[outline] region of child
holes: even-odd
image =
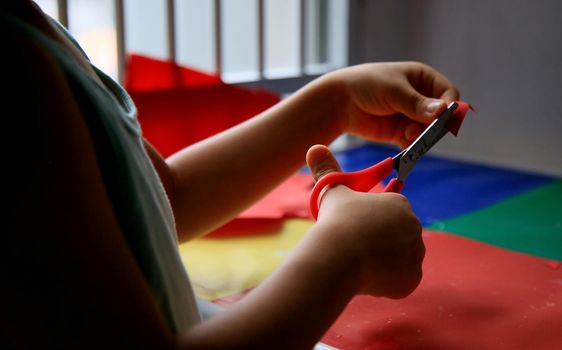
[[[7,91],[3,98],[5,140],[10,140],[5,153],[9,185],[8,231],[4,243],[0,327],[6,347],[105,348],[140,347],[144,348],[229,349],[272,348],[289,349],[312,348],[355,294],[368,294],[379,297],[403,298],[418,286],[424,252],[420,224],[404,196],[392,193],[376,194],[357,193],[342,186],[332,188],[323,195],[318,221],[277,271],[241,301],[209,320],[201,322],[191,287],[177,251],[177,242],[199,237],[231,219],[301,167],[305,156],[315,180],[339,168],[328,148],[314,144],[328,144],[343,132],[403,146],[411,142],[459,93],[445,77],[428,66],[416,62],[367,64],[335,71],[317,79],[271,109],[242,124],[164,159],[142,137],[132,102],[122,88],[92,66],[70,36],[46,17],[31,1],[3,1],[0,7],[0,31],[5,49],[0,59]]]

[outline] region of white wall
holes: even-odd
[[[479,112],[467,118],[458,138],[449,137],[437,146],[436,152],[489,163],[562,176],[562,56],[562,1],[552,0],[418,0],[382,0],[372,1],[364,0],[352,5],[360,9],[352,11],[352,35],[358,35],[353,42],[350,61],[420,60],[433,66],[443,72],[459,87],[463,99],[473,104]]]

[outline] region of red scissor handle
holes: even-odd
[[[323,190],[328,186],[343,185],[358,192],[367,192],[375,186],[393,171],[393,159],[390,157],[368,168],[354,172],[333,172],[321,178],[315,185],[311,193],[309,205],[312,216],[317,219],[319,208],[319,200]],[[400,192],[405,184],[401,181],[395,178],[388,183],[383,192]]]

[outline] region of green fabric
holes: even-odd
[[[434,223],[429,229],[444,231],[456,234],[525,253],[562,261],[562,180],[557,180],[552,183],[548,184],[482,210],[448,220]]]

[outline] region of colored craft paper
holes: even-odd
[[[445,231],[480,240],[519,251],[554,259],[562,260],[562,180],[558,180],[513,197],[497,204],[469,214],[443,221],[434,222],[431,228]]]
[[[222,84],[219,76],[212,74],[205,73],[179,65],[167,60],[159,60],[135,54],[128,56],[127,68],[124,80],[124,85],[128,91],[140,92],[149,91],[170,90],[180,88],[188,88],[197,87],[214,86]]]
[[[283,220],[289,218],[312,218],[308,207],[310,192],[314,183],[312,177],[308,174],[297,173],[290,177],[284,182],[261,200],[256,203],[237,217],[225,225],[209,234],[205,237],[249,236],[259,234],[267,234],[276,233],[282,228]],[[385,187],[378,183],[370,192],[381,192]]]
[[[240,215],[241,218],[252,217],[295,217],[310,218],[308,207],[308,199],[310,191],[314,183],[313,178],[307,174],[297,173],[292,176],[275,189],[258,203],[247,210]]]
[[[308,206],[308,198],[314,182],[311,176],[307,174],[297,173],[290,177],[261,200],[256,203],[233,220],[225,225],[206,236],[207,237],[246,236],[260,234],[277,233],[282,227],[284,218],[310,218]]]
[[[457,109],[453,113],[453,114],[447,122],[446,126],[450,133],[457,136],[461,126],[467,113],[469,109],[474,111],[471,105],[463,101],[455,101],[458,105]]]
[[[445,234],[426,232],[425,242],[427,250],[424,266],[424,278],[419,288],[409,298],[398,300],[361,296],[354,298],[340,317],[321,341],[342,349],[458,349],[535,349],[558,349],[562,347],[562,269],[546,260],[512,252],[466,239]]]
[[[506,250],[452,235],[424,230],[424,240],[427,250],[424,266],[424,277],[418,289],[406,299],[398,300],[360,296],[353,299],[339,318],[323,338],[321,342],[343,349],[540,349],[555,349],[562,344],[562,269],[559,262],[539,258]],[[238,287],[243,292],[215,300],[219,305],[227,306],[243,297],[251,283]],[[306,228],[302,225],[291,227],[297,230]],[[256,268],[261,267],[262,261],[254,263]],[[259,247],[261,254],[268,245]],[[246,271],[251,271],[252,267],[246,266]]]
[[[195,240],[181,245],[180,250],[181,255],[189,274],[196,293],[199,297],[209,300],[235,295],[241,292],[255,287],[264,279],[273,272],[297,244],[312,224],[311,220],[297,219],[292,219],[283,221],[281,230],[274,234],[254,236],[242,236],[210,239],[208,238]]]
[[[171,62],[161,61],[134,55],[129,60],[126,82],[126,87],[138,108],[138,117],[143,129],[144,137],[150,142],[166,157],[183,148],[242,122],[270,107],[279,101],[278,96],[264,90],[243,88],[224,84],[215,76],[178,66]]]

